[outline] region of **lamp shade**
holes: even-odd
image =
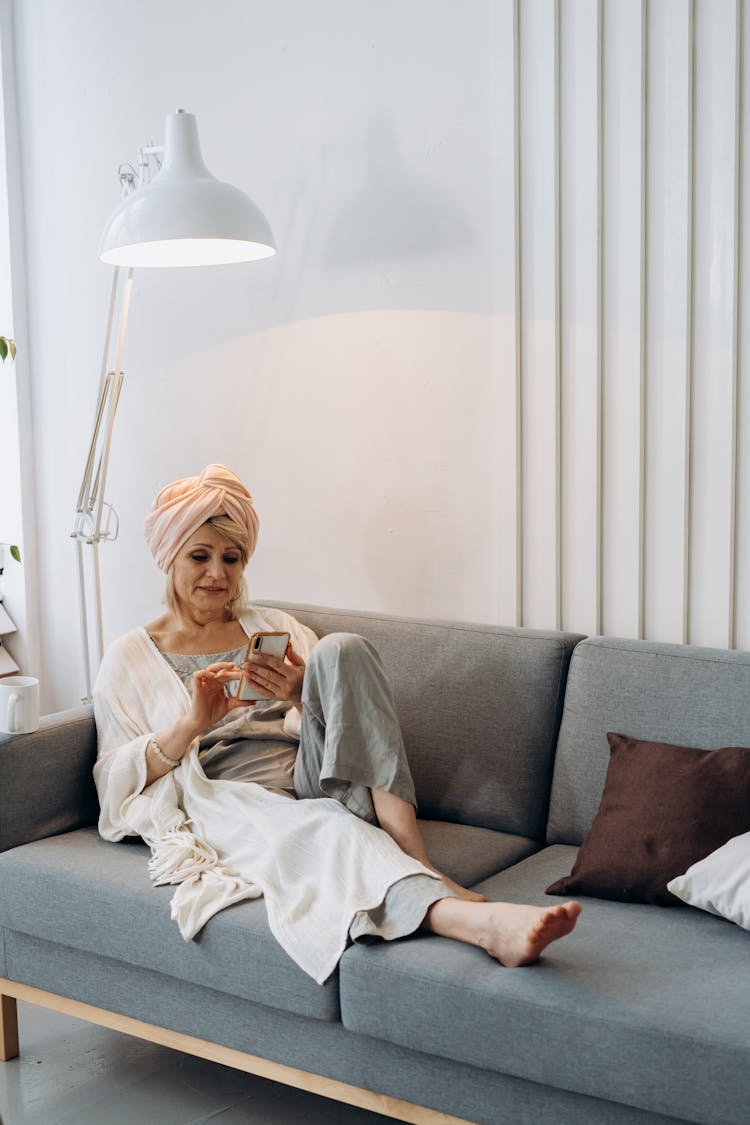
[[[166,267],[223,264],[262,259],[274,255],[276,247],[270,226],[258,207],[240,190],[213,177],[204,164],[201,154],[195,115],[179,110],[166,117],[164,164],[153,181],[135,191],[121,202],[107,222],[100,241],[99,257],[108,264],[137,267]]]

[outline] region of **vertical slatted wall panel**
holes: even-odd
[[[515,355],[515,622],[709,644],[750,645],[750,580],[740,563],[750,549],[750,530],[743,535],[743,475],[750,474],[742,422],[744,181],[743,172],[744,0],[642,0],[638,7],[613,0],[512,0],[513,104],[497,111],[512,114],[514,143]],[[596,104],[589,114],[579,112],[587,74]],[[588,223],[575,193],[592,199]],[[731,128],[730,160],[723,156]]]
[[[604,328],[604,198],[603,183],[604,161],[604,128],[605,124],[603,91],[604,77],[604,51],[603,0],[597,0],[595,17],[596,23],[596,200],[597,217],[596,238],[596,297],[595,330],[596,335],[595,446],[595,632],[601,634],[603,630],[603,501],[604,431],[604,394],[603,390],[604,362],[603,338]]]
[[[695,102],[694,90],[695,80],[695,33],[694,0],[688,0],[688,85],[687,174],[688,202],[686,210],[686,348],[684,416],[685,420],[684,463],[684,544],[683,579],[683,613],[682,640],[688,644],[691,636],[691,574],[692,542],[693,444],[694,354],[693,280],[695,268],[694,236],[694,136]]]
[[[730,560],[727,646],[737,647],[738,528],[740,517],[739,458],[741,431],[740,427],[742,342],[740,321],[742,298],[742,263],[741,256],[743,239],[742,204],[743,180],[743,162],[742,139],[744,115],[742,73],[743,69],[743,21],[742,0],[735,0],[735,47],[734,72],[735,92],[734,123],[734,250],[733,254],[734,284],[734,297],[732,315],[732,416],[731,439]]]
[[[554,316],[555,322],[554,345],[554,386],[555,408],[554,448],[555,464],[555,545],[554,549],[556,574],[554,607],[556,628],[562,628],[563,545],[562,540],[563,441],[562,410],[562,276],[561,171],[562,156],[561,149],[561,114],[560,109],[561,93],[560,54],[560,0],[554,0],[554,32],[553,57],[554,87],[553,91],[554,117],[554,275]]]
[[[523,438],[523,372],[522,291],[523,263],[521,251],[521,87],[520,64],[520,25],[519,0],[513,0],[513,95],[514,175],[514,222],[515,300],[514,309],[516,338],[515,345],[515,446],[516,450],[515,529],[516,542],[515,607],[515,622],[518,627],[524,624],[523,606],[524,602],[524,546],[525,530],[523,514],[524,485],[523,476],[524,453]]]

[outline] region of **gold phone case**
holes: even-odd
[[[237,698],[241,699],[242,690],[245,683],[244,663],[249,659],[252,652],[268,651],[273,655],[284,655],[290,639],[288,631],[259,631],[254,633],[250,636],[243,660],[243,670],[237,691]],[[263,638],[281,637],[286,638],[283,648],[283,653],[275,646],[266,649],[263,646]]]

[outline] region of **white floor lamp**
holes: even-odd
[[[75,521],[71,536],[76,542],[79,588],[80,618],[86,693],[81,702],[90,702],[92,694],[92,643],[97,667],[103,655],[103,639],[99,544],[117,538],[118,524],[116,513],[104,498],[114,422],[123,380],[122,363],[134,269],[237,263],[265,258],[275,254],[275,243],[269,224],[256,205],[241,191],[214,178],[205,167],[201,154],[195,116],[180,110],[166,116],[165,147],[145,146],[139,150],[139,172],[128,165],[119,170],[124,197],[106,224],[99,246],[100,259],[114,266],[97,403],[89,448],[77,503]],[[92,574],[94,609],[94,636],[92,641],[88,610],[84,545],[92,548]],[[118,303],[120,308],[114,363],[109,362],[114,340],[113,329]],[[124,287],[120,293],[121,267],[128,268]]]

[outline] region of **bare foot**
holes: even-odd
[[[481,921],[478,944],[506,967],[521,967],[535,962],[550,943],[569,934],[575,925],[582,908],[580,902],[570,901],[560,905],[546,908],[506,903],[490,904]]]

